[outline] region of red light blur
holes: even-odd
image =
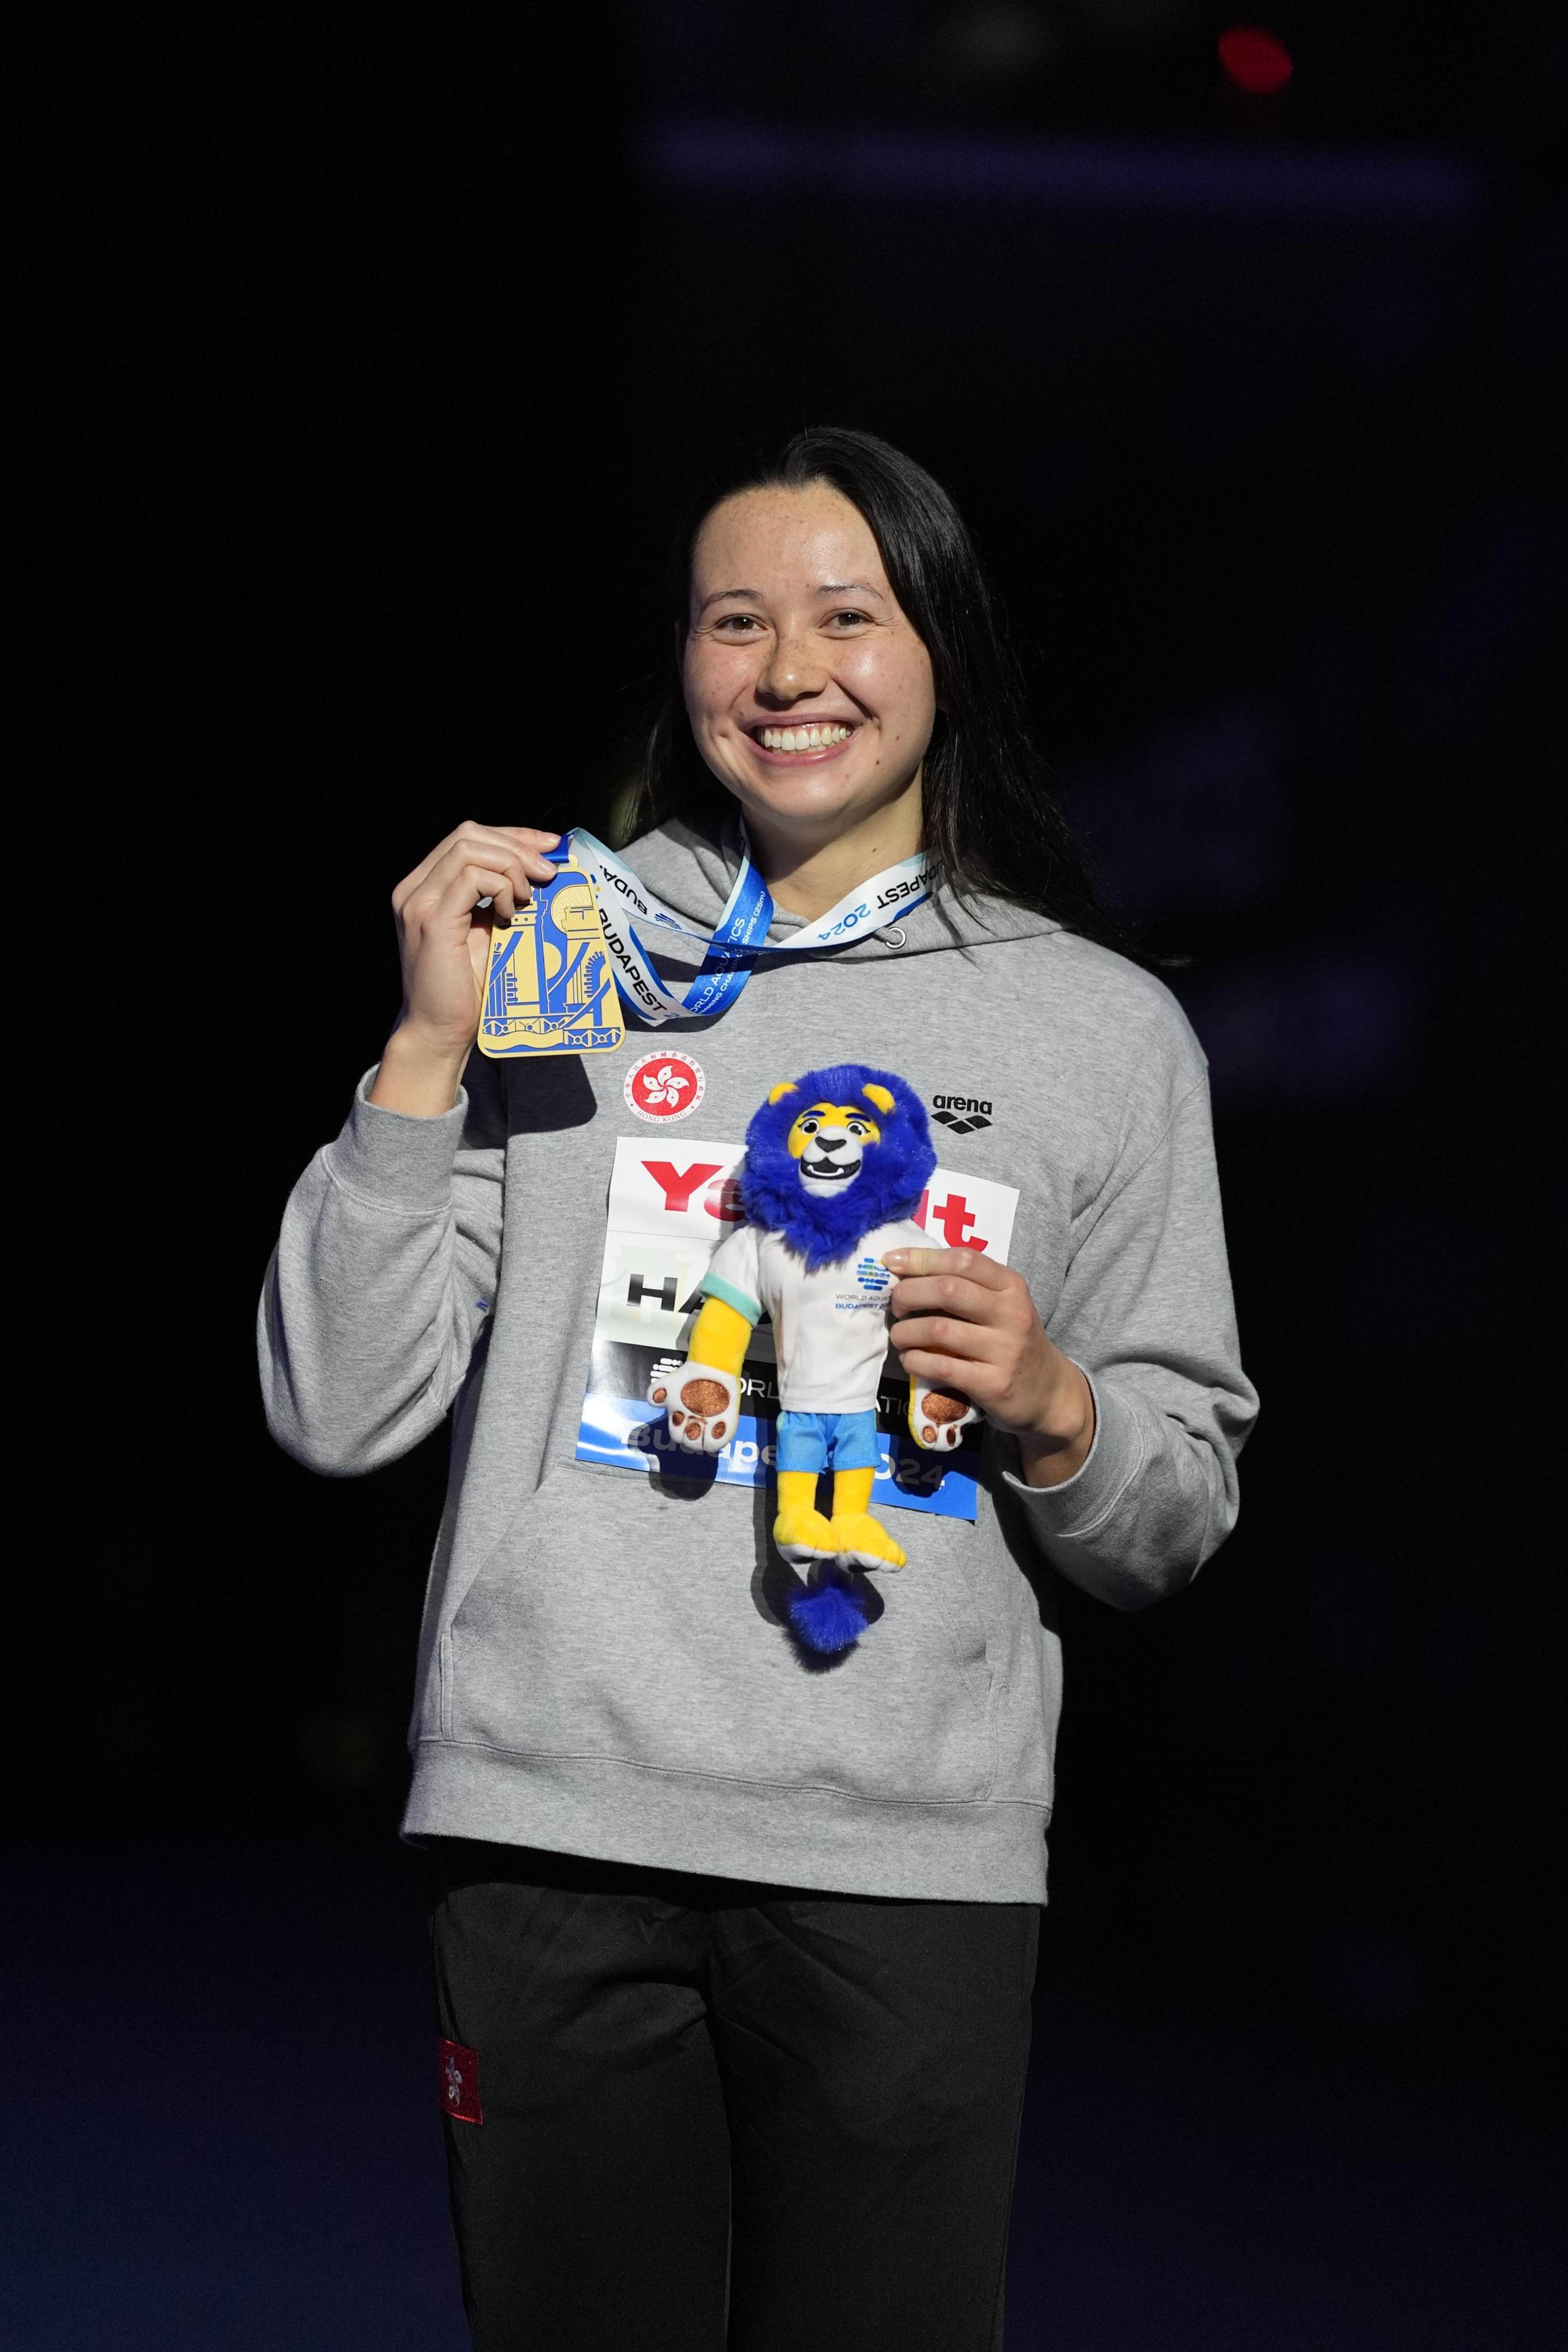
[[[1293,62],[1285,46],[1272,34],[1259,26],[1236,25],[1220,35],[1218,45],[1220,64],[1229,81],[1251,95],[1270,95],[1281,89],[1293,75]]]

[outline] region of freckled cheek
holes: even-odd
[[[873,714],[890,748],[899,746],[930,726],[935,708],[929,667],[919,655],[883,648],[869,650],[863,659],[840,667],[840,681]]]
[[[722,728],[731,718],[735,706],[749,693],[755,663],[744,657],[704,656],[688,661],[684,673],[683,687],[687,713],[694,725],[711,730]]]

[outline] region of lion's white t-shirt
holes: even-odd
[[[788,1412],[841,1413],[873,1409],[888,1349],[888,1299],[894,1278],[880,1260],[894,1247],[929,1246],[928,1236],[910,1220],[878,1226],[864,1235],[852,1256],[808,1273],[801,1257],[778,1234],[746,1223],[719,1244],[702,1286],[744,1312],[765,1307],[772,1318],[781,1406]]]

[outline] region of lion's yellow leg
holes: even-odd
[[[781,1551],[800,1564],[804,1555],[818,1556],[832,1552],[836,1548],[831,1538],[829,1522],[816,1508],[817,1476],[814,1472],[779,1472],[778,1481],[779,1507],[774,1524],[774,1538]]]
[[[904,1567],[906,1556],[868,1508],[875,1474],[872,1467],[835,1472],[831,1530],[833,1549],[864,1566]]]
[[[833,1495],[833,1516],[834,1519],[862,1514],[868,1509],[875,1474],[871,1467],[838,1471],[834,1474]]]

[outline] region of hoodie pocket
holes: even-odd
[[[505,1751],[603,1760],[786,1787],[825,1789],[890,1802],[980,1801],[994,1775],[993,1694],[965,1551],[976,1531],[925,1515],[898,1514],[897,1531],[911,1565],[874,1580],[883,1610],[852,1650],[827,1667],[805,1658],[765,1599],[786,1589],[780,1562],[759,1577],[750,1498],[716,1489],[695,1503],[674,1503],[596,1472],[563,1470],[545,1482],[527,1515],[483,1563],[452,1620],[442,1659],[452,1738]]]

